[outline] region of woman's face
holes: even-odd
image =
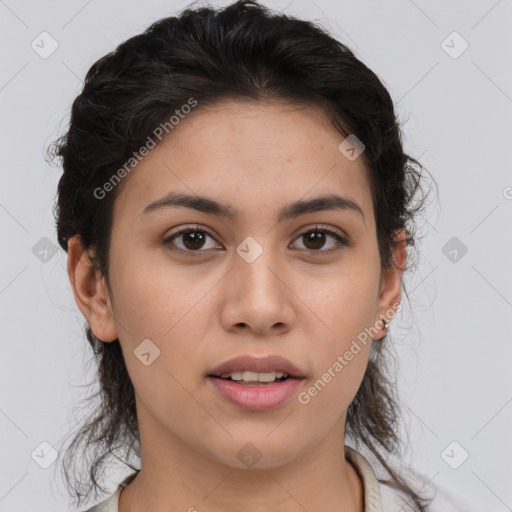
[[[108,342],[118,337],[136,393],[143,452],[173,450],[177,445],[190,447],[210,460],[241,468],[258,459],[258,467],[280,466],[309,451],[343,438],[346,412],[365,374],[372,338],[380,339],[385,332],[377,322],[383,315],[392,316],[400,299],[401,274],[394,270],[381,275],[370,184],[362,158],[350,159],[338,148],[343,139],[318,108],[225,101],[208,108],[198,107],[175,126],[170,135],[131,171],[115,204],[110,255],[111,303],[103,288],[88,298],[90,307],[81,307],[97,337]],[[260,359],[275,355],[290,361],[302,376],[271,384],[254,383],[255,375],[246,374],[248,385],[235,380],[245,376],[230,373],[234,380],[212,376],[216,367],[235,357],[248,355]],[[268,367],[245,361],[246,370],[284,370],[280,362],[271,361]],[[189,197],[181,205],[164,202],[167,194]],[[219,373],[229,374],[230,364]],[[177,235],[185,227],[190,232]]]

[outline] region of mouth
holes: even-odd
[[[277,355],[271,355],[264,357],[255,357],[247,354],[233,358],[222,363],[211,370],[207,376],[247,382],[271,382],[276,379],[291,378],[305,378],[304,373],[295,365],[289,360]]]
[[[276,355],[260,358],[247,355],[226,361],[212,370],[205,376],[219,395],[230,403],[238,408],[251,411],[264,411],[276,408],[288,401],[299,388],[306,377],[300,369],[288,360]]]
[[[223,379],[240,385],[249,386],[266,386],[285,381],[290,378],[298,378],[296,377],[292,377],[280,371],[264,372],[254,372],[245,370],[247,371],[231,372],[227,372],[219,376],[215,375],[209,375],[209,377]]]

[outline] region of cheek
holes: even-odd
[[[123,263],[113,269],[111,279],[115,295],[114,314],[119,323],[120,331],[125,333],[125,338],[132,338],[133,343],[146,338],[155,339],[158,344],[167,342],[185,325],[199,327],[197,311],[202,308],[201,301],[211,286],[205,280],[177,266],[173,266],[161,256],[161,248],[154,251],[147,251],[143,254],[132,252],[129,257],[114,259]],[[191,318],[197,321],[192,322]]]
[[[304,407],[310,417],[317,418],[319,422],[328,424],[338,420],[353,400],[359,388],[365,373],[371,348],[372,338],[365,330],[369,314],[364,314],[359,308],[348,301],[344,310],[343,302],[337,301],[333,303],[334,308],[329,319],[332,331],[329,335],[317,336],[314,349],[315,371],[299,397],[300,407]]]
[[[324,280],[322,287],[310,287],[308,293],[301,297],[322,322],[315,322],[314,337],[315,379],[316,385],[309,395],[314,406],[324,411],[333,406],[339,412],[340,408],[347,407],[355,395],[364,375],[371,347],[372,339],[370,328],[374,324],[377,301],[378,279],[378,267],[367,261],[343,269],[329,280]]]
[[[202,278],[194,277],[178,269],[165,270],[156,266],[152,267],[137,265],[134,257],[118,270],[113,286],[118,298],[114,310],[119,336],[129,373],[139,394],[149,401],[160,400],[178,404],[190,397],[183,392],[181,385],[191,392],[202,382],[190,369],[198,367],[198,363],[204,360],[205,344],[209,338],[208,333],[211,328],[211,311],[206,309],[211,307],[208,292],[214,284],[207,282]],[[142,341],[150,339],[151,343],[146,342],[152,360],[154,353],[158,355],[148,367],[135,355],[141,353]],[[169,404],[162,408],[168,409]]]
[[[375,316],[377,305],[379,279],[378,268],[373,269],[371,262],[340,268],[340,272],[332,273],[330,278],[324,279],[319,285],[304,287],[300,297],[304,302],[318,317],[322,322],[324,333],[330,340],[327,345],[334,347],[338,351],[342,350],[375,322]]]

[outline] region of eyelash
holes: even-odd
[[[328,255],[344,246],[349,246],[349,241],[332,230],[326,228],[316,227],[303,232],[296,237],[296,239],[310,233],[321,233],[331,235],[336,241],[336,247],[326,250],[314,250],[302,249],[319,256]],[[168,237],[162,242],[171,245],[173,241],[181,235],[188,233],[200,232],[205,234],[214,239],[215,238],[206,231],[198,226],[189,227],[184,228]],[[199,249],[195,251],[172,247],[170,250],[181,253],[188,257],[197,257],[208,251]]]

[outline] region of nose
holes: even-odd
[[[259,335],[265,336],[281,334],[291,329],[295,321],[295,309],[293,305],[297,300],[291,281],[291,273],[287,271],[283,260],[269,244],[264,244],[260,240],[261,252],[254,260],[245,256],[243,249],[234,255],[233,267],[224,280],[224,295],[225,299],[221,311],[221,322],[226,330],[233,331],[251,331]]]

